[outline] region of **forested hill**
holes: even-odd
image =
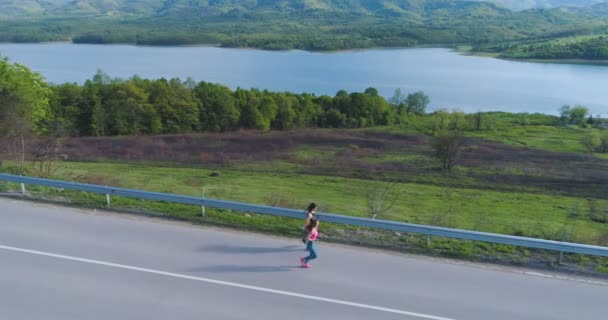
[[[292,49],[327,50],[384,46],[484,44],[604,33],[608,28],[608,20],[562,9],[513,11],[494,3],[465,0],[74,0],[0,0],[0,41],[16,42],[71,41],[83,43],[132,43],[154,45],[217,43],[231,47],[254,47],[268,49]]]
[[[127,16],[133,15],[146,16],[198,16],[202,17],[217,16],[233,17],[240,15],[255,16],[269,13],[294,14],[300,15],[304,13],[351,15],[374,15],[397,16],[406,15],[415,19],[421,19],[425,14],[438,9],[447,9],[451,7],[461,7],[465,5],[457,3],[468,1],[440,0],[210,0],[77,0],[73,1],[65,0],[0,0],[0,14],[5,18],[19,18],[36,16],[55,17],[71,17],[96,15]],[[480,5],[475,7],[485,10],[492,7]],[[311,19],[316,18],[312,14]]]

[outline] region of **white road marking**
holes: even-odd
[[[132,266],[108,262],[46,252],[9,246],[0,245],[0,249],[49,257],[73,261],[116,268],[153,274],[166,276],[175,278],[191,280],[226,286],[239,288],[280,295],[301,298],[318,301],[354,307],[372,310],[433,320],[454,320],[454,319],[413,312],[370,305],[316,296],[286,291],[248,285],[211,279],[174,273],[151,269]]]

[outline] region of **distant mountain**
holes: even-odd
[[[522,10],[534,8],[575,7],[586,8],[606,0],[0,0],[0,18],[13,18],[30,17],[40,15],[68,17],[99,15],[117,16],[121,15],[162,16],[174,15],[179,16],[210,16],[225,15],[234,16],[267,13],[314,13],[327,14],[331,13],[346,14],[392,16],[410,16],[414,19],[429,12],[449,7],[458,7],[461,2],[493,3],[512,10]],[[495,10],[489,6],[482,10]]]
[[[52,3],[47,3],[43,1],[35,0],[0,0],[0,17],[13,17],[36,14],[40,14],[53,5]]]
[[[129,15],[149,15],[153,14],[167,2],[173,2],[170,0],[70,0],[0,0],[0,17],[9,18],[15,18],[30,17],[43,14],[47,15],[66,16],[105,15],[120,15],[124,14]]]
[[[569,8],[567,9],[569,12],[586,15],[590,16],[607,18],[608,20],[608,2],[602,2],[589,7]]]
[[[513,10],[523,10],[537,8],[546,8],[569,7],[587,7],[599,3],[606,1],[607,0],[469,0],[471,1],[475,1],[492,2]]]
[[[55,7],[45,12],[50,15],[76,16],[91,15],[152,15],[167,1],[161,0],[74,0]]]
[[[295,13],[346,14],[392,16],[409,16],[415,18],[428,12],[444,8],[461,6],[467,7],[467,0],[0,0],[0,17],[13,18],[30,17],[43,14],[48,16],[71,17],[98,15],[104,15],[181,16],[216,16],[220,15],[237,16],[242,15],[278,13],[284,14]]]

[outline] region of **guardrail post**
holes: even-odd
[[[24,196],[26,192],[25,184],[24,183],[20,183],[21,188],[21,192]]]
[[[111,202],[110,195],[109,193],[106,193],[106,206],[109,207],[110,207]]]

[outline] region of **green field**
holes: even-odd
[[[366,216],[365,192],[368,186],[379,182],[345,178],[295,174],[265,173],[236,170],[222,170],[220,177],[211,177],[212,170],[204,169],[170,168],[122,164],[66,162],[60,165],[53,178],[114,185],[122,187],[188,195],[200,196],[202,187],[207,197],[262,204],[275,205],[300,209],[312,201],[318,202],[322,211],[358,216]],[[406,222],[428,224],[482,231],[555,239],[560,239],[565,232],[571,234],[568,240],[593,244],[604,243],[608,230],[608,225],[591,221],[589,217],[589,200],[582,198],[541,195],[515,192],[501,192],[464,188],[453,188],[420,184],[404,183],[399,185],[400,195],[395,208],[380,218]],[[608,200],[593,200],[595,206],[608,208]],[[195,214],[201,210],[192,207],[183,213]]]

